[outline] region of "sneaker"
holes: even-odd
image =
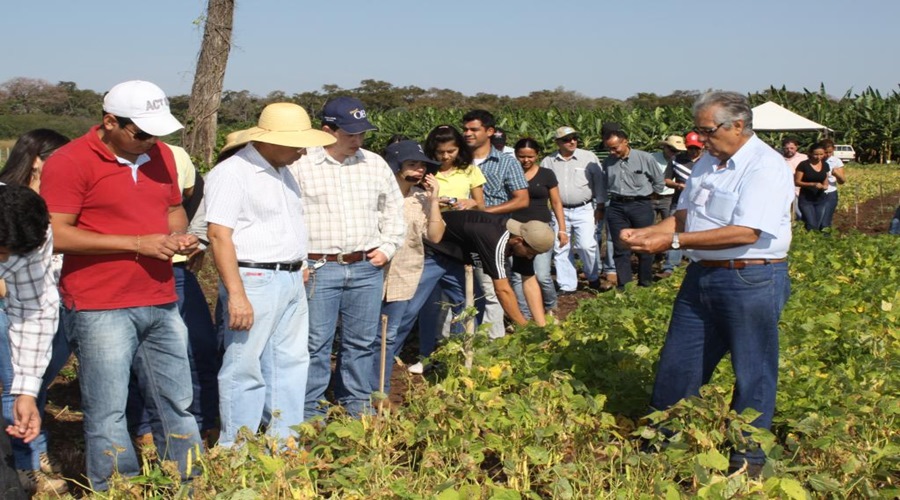
[[[68,488],[66,482],[61,479],[51,477],[40,470],[17,470],[18,477],[21,484],[24,489],[31,494],[38,494],[42,493],[59,495],[67,492]]]
[[[424,366],[421,361],[416,363],[408,367],[408,372],[412,374],[416,374],[419,375],[423,374],[424,370]]]
[[[46,474],[58,474],[62,472],[62,468],[57,462],[53,460],[49,457],[48,453],[44,452],[39,454],[40,471]]]

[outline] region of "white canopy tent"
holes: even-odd
[[[769,101],[752,108],[753,116],[753,129],[757,131],[802,131],[823,130],[827,132],[833,132],[833,130],[823,125],[817,123],[791,111],[773,102]]]

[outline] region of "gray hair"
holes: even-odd
[[[752,111],[748,99],[742,94],[736,92],[724,91],[711,91],[700,96],[693,105],[693,115],[696,119],[699,113],[712,106],[717,106],[718,108],[715,113],[714,118],[718,125],[720,123],[727,129],[732,128],[732,124],[736,121],[740,120],[744,123],[743,135],[748,136],[753,135],[752,124]]]

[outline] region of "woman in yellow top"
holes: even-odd
[[[484,210],[483,185],[487,182],[479,167],[473,164],[471,153],[462,136],[456,128],[450,125],[441,125],[429,132],[424,145],[424,151],[427,156],[441,163],[436,178],[440,184],[441,202],[442,210],[453,209],[459,210],[474,209]]]

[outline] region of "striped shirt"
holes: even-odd
[[[307,155],[288,167],[292,175],[298,180],[303,196],[303,214],[309,229],[309,249],[311,253],[334,254],[378,249],[390,259],[402,243],[406,230],[403,214],[403,198],[391,169],[380,155],[361,149],[341,163],[330,157],[322,147],[307,148]]]
[[[483,188],[484,192],[485,206],[488,207],[502,204],[510,200],[514,191],[527,189],[528,185],[521,167],[517,160],[491,147],[489,155],[478,165],[487,181]]]
[[[207,221],[233,229],[232,239],[238,260],[258,263],[293,262],[307,258],[308,242],[307,228],[301,216],[302,206],[300,190],[295,180],[285,167],[275,169],[259,153],[251,143],[210,171],[205,180],[204,201]]]
[[[0,278],[6,280],[8,289],[7,312],[10,321],[9,338],[14,376],[9,393],[37,396],[41,386],[43,376],[51,357],[52,342],[57,330],[60,302],[55,275],[51,264],[53,243],[52,234],[48,228],[47,239],[41,247],[27,254],[12,254],[6,262],[0,263]]]

